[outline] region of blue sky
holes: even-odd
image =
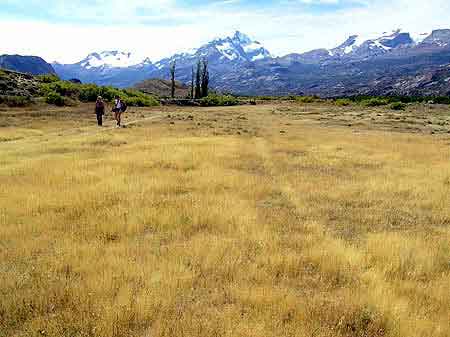
[[[305,51],[321,47],[331,48],[342,42],[348,35],[380,33],[398,28],[417,33],[426,32],[436,28],[450,28],[447,17],[450,12],[450,0],[284,0],[280,1],[258,0],[222,0],[210,1],[188,0],[89,0],[74,1],[28,0],[0,0],[0,53],[14,53],[40,55],[49,61],[76,62],[92,51],[123,49],[149,57],[155,61],[176,52],[199,46],[215,37],[228,35],[235,30],[239,30],[260,41],[275,55]]]

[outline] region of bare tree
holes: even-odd
[[[171,64],[170,68],[171,80],[171,98],[174,98],[175,96],[175,75],[176,65],[176,61],[174,60]]]

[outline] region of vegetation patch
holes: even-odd
[[[44,75],[40,75],[36,76],[37,80],[43,83],[51,83],[60,81],[60,79],[57,75],[51,74],[46,74]]]
[[[340,99],[336,99],[334,102],[335,105],[340,106],[349,106],[353,103],[350,99],[342,98]]]
[[[239,104],[239,100],[235,97],[230,95],[221,95],[211,94],[206,97],[205,97],[200,100],[200,104],[203,106],[230,106],[237,105]]]
[[[390,109],[400,111],[398,110],[402,111],[406,109],[407,105],[405,103],[399,102],[394,102],[390,104]]]
[[[0,95],[0,104],[3,104],[9,107],[24,107],[29,105],[33,103],[32,99],[30,97],[26,96],[12,96],[6,95],[4,96]]]
[[[389,101],[386,99],[375,97],[373,98],[372,98],[361,101],[361,104],[367,107],[375,107],[387,105],[389,104]]]
[[[317,101],[318,97],[310,96],[294,96],[294,100],[300,103],[304,103],[308,104],[309,103],[313,103]]]
[[[78,100],[84,102],[95,102],[98,96],[100,96],[107,101],[112,102],[116,96],[120,97],[130,106],[146,107],[159,105],[159,102],[152,96],[141,92],[137,90],[123,90],[111,87],[102,86],[98,86],[94,84],[81,84],[68,81],[44,81],[41,86],[41,95],[50,99],[45,100],[50,104],[61,105],[65,105],[66,102],[70,102],[55,95],[55,93],[62,97],[66,97],[74,100]]]

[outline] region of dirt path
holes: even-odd
[[[0,143],[0,147],[23,142],[32,141],[40,141],[44,142],[48,141],[53,137],[63,137],[76,135],[77,136],[89,136],[113,130],[117,128],[115,125],[115,121],[111,122],[113,123],[109,123],[102,128],[95,126],[91,126],[83,128],[74,128],[62,130],[55,132],[42,134],[42,135],[26,137],[3,142]],[[160,114],[149,116],[149,117],[138,119],[133,120],[123,123],[123,127],[127,127],[138,123],[145,122],[152,120],[157,120],[163,116]]]

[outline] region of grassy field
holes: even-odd
[[[126,115],[127,128],[113,129],[109,115],[104,128],[96,128],[92,107],[58,108],[0,109],[0,336],[117,337],[189,336],[398,337],[449,337],[450,333],[450,108],[418,105],[397,113],[385,108],[336,107],[330,104],[274,104],[220,108],[131,108]]]

